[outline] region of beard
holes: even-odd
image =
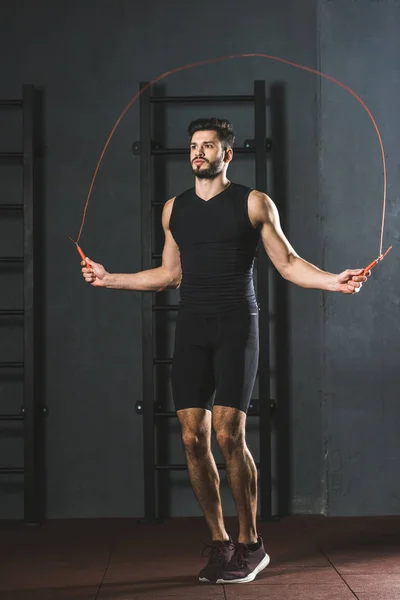
[[[212,162],[206,161],[204,162],[208,163],[208,167],[205,168],[193,166],[192,162],[192,171],[195,176],[200,179],[213,179],[220,175],[223,169],[224,163],[224,155]]]

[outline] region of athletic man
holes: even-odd
[[[85,280],[97,287],[156,292],[169,287],[180,288],[181,299],[177,322],[172,377],[174,401],[181,427],[191,483],[211,532],[212,544],[208,563],[200,573],[200,581],[224,583],[249,582],[270,562],[256,527],[257,487],[257,469],[245,441],[246,415],[256,375],[258,358],[258,312],[253,283],[253,263],[259,237],[271,261],[284,278],[302,287],[352,294],[358,291],[366,278],[362,270],[347,270],[338,275],[323,271],[298,256],[281,230],[278,212],[272,200],[265,194],[231,182],[227,178],[227,169],[233,155],[234,135],[230,124],[225,119],[197,119],[189,125],[191,166],[195,177],[195,187],[167,201],[163,209],[162,222],[165,234],[165,243],[160,267],[132,274],[108,273],[103,266],[88,259],[91,268],[82,267]],[[211,432],[212,426],[226,463],[227,474],[237,510],[239,529],[238,543],[234,544],[224,525],[219,487],[220,479],[211,450]]]

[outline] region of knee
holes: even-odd
[[[199,458],[207,453],[209,448],[209,442],[205,434],[201,433],[187,432],[182,432],[182,438],[186,453],[190,455],[193,458]]]
[[[243,432],[235,433],[224,430],[220,431],[216,432],[216,436],[217,442],[221,450],[225,456],[230,455],[237,451],[242,451],[245,446],[245,442]]]

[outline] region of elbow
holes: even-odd
[[[182,278],[182,274],[180,273],[174,278],[173,283],[173,287],[174,289],[178,289],[180,287]]]
[[[177,289],[179,288],[181,283],[182,275],[182,274],[180,270],[175,272],[171,271],[168,272],[168,279],[166,285],[164,289]]]
[[[298,258],[295,254],[290,254],[287,261],[282,265],[278,268],[279,273],[281,274],[282,278],[290,282],[293,280],[293,273],[296,260]]]
[[[159,275],[159,285],[155,291],[160,292],[169,289],[175,289],[179,288],[181,281],[182,276],[181,269],[173,268],[169,268],[164,264],[158,269]]]
[[[292,282],[293,278],[292,277],[292,270],[289,268],[284,268],[279,270],[280,274],[284,280],[289,281],[287,282]]]

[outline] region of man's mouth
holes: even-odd
[[[199,166],[205,162],[206,162],[205,160],[201,159],[195,159],[193,162],[194,165]]]

